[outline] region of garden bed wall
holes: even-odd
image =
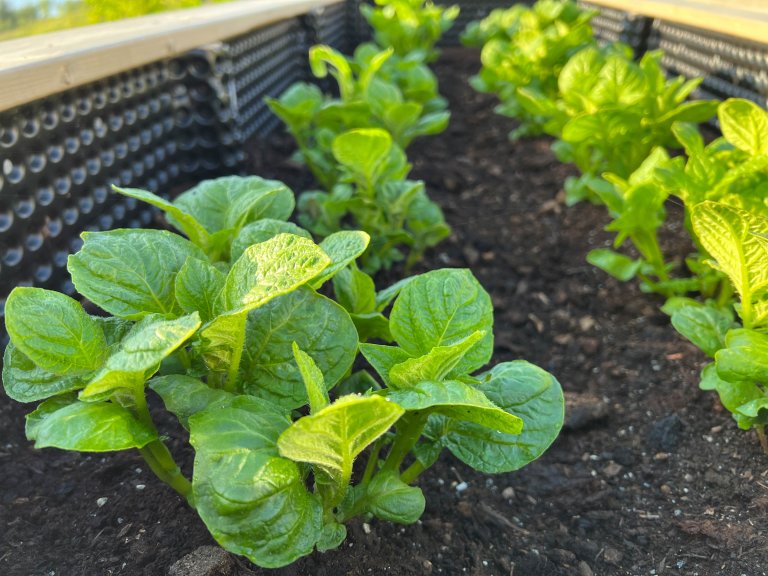
[[[261,146],[279,123],[263,103],[264,96],[277,96],[294,81],[311,79],[306,57],[308,47],[320,41],[347,52],[369,34],[359,11],[360,0],[282,0],[266,6],[264,2],[241,2],[137,19],[4,43],[0,77],[4,87],[0,98],[0,346],[6,342],[2,319],[5,297],[16,285],[34,285],[73,293],[66,272],[66,256],[79,248],[81,231],[149,225],[155,215],[152,209],[109,192],[110,184],[143,188],[169,195],[201,179],[243,170],[245,144],[258,138]],[[666,51],[665,64],[672,73],[704,77],[700,97],[740,96],[765,105],[768,95],[768,48],[756,40],[768,37],[768,8],[729,9],[708,19],[694,9],[674,11],[675,19],[660,18],[682,0],[648,1],[640,4],[617,0],[598,0],[584,4],[602,9],[594,24],[601,39],[627,41],[639,53],[659,46]],[[461,15],[442,43],[454,45],[466,24],[510,3],[500,0],[461,1]],[[717,5],[719,0],[686,1],[686,4]]]

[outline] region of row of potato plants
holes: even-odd
[[[519,119],[521,125],[510,137],[544,133],[555,137],[552,147],[559,160],[575,164],[582,174],[565,182],[567,204],[587,200],[605,206],[611,219],[605,229],[616,234],[613,249],[595,249],[588,254],[587,260],[622,282],[637,278],[643,290],[665,296],[664,309],[676,329],[714,360],[702,369],[700,388],[714,391],[742,429],[755,429],[766,454],[768,446],[764,429],[768,421],[768,168],[768,112],[748,100],[730,99],[722,102],[687,99],[703,79],[666,78],[661,63],[662,51],[647,52],[636,62],[629,47],[621,44],[598,45],[589,24],[595,12],[582,10],[569,0],[540,0],[534,5],[495,11],[484,20],[469,25],[462,38],[466,45],[481,47],[482,70],[471,81],[476,90],[498,94],[501,101],[496,112]],[[685,226],[696,250],[682,264],[664,254],[657,235],[667,216],[666,204],[682,202]],[[706,144],[698,126],[716,116],[723,135]],[[632,256],[616,251],[627,242],[635,249]]]
[[[426,501],[415,481],[446,450],[471,467],[489,474],[514,471],[540,456],[555,439],[563,422],[564,403],[560,385],[551,374],[521,359],[486,367],[493,354],[493,310],[490,297],[468,269],[441,269],[406,278],[378,292],[369,273],[403,258],[402,249],[410,248],[409,263],[448,232],[439,209],[426,196],[423,183],[407,180],[408,164],[403,149],[413,137],[441,131],[449,117],[426,62],[435,57],[434,43],[456,16],[456,10],[423,5],[422,0],[383,0],[379,7],[363,7],[377,38],[394,49],[362,45],[351,59],[322,46],[310,52],[311,67],[320,78],[330,72],[339,83],[339,97],[328,96],[310,84],[299,84],[270,104],[296,137],[300,155],[323,189],[299,196],[298,224],[290,221],[296,205],[294,193],[281,182],[256,177],[226,177],[204,182],[170,201],[145,190],[114,188],[115,192],[153,205],[164,213],[169,230],[129,229],[83,233],[83,247],[67,261],[75,290],[102,312],[90,315],[77,300],[53,291],[17,286],[8,297],[5,312],[10,342],[5,351],[2,377],[6,395],[20,402],[40,402],[26,418],[26,434],[37,446],[92,452],[137,449],[157,476],[189,501],[220,545],[264,567],[280,567],[314,551],[336,549],[346,538],[345,522],[357,517],[409,524],[421,517]],[[188,433],[195,455],[191,481],[176,462],[158,422],[159,404],[150,410],[154,393]],[[364,466],[354,466],[363,452],[368,452]]]

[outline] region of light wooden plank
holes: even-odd
[[[768,45],[768,0],[743,0],[738,4],[724,0],[587,0],[592,4],[659,19]]]
[[[6,110],[25,103],[162,59],[172,57],[204,45],[233,37],[270,24],[304,14],[314,9],[338,3],[341,0],[242,0],[226,4],[218,4],[73,29],[39,36],[0,42],[0,110]]]

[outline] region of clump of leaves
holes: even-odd
[[[677,144],[671,128],[675,122],[699,123],[708,120],[715,114],[718,102],[712,101],[686,101],[687,96],[700,84],[701,79],[686,80],[681,76],[668,81],[660,64],[662,51],[647,52],[638,63],[633,62],[631,50],[619,45],[606,48],[588,47],[575,54],[563,68],[558,79],[558,98],[553,100],[531,88],[523,88],[518,91],[522,104],[528,111],[549,118],[544,128],[547,132],[559,138],[552,147],[561,161],[575,163],[583,174],[578,178],[573,178],[566,182],[567,203],[571,204],[584,199],[600,201],[593,188],[596,180],[605,172],[611,172],[621,178],[628,178],[643,162],[655,147],[674,148]]]
[[[543,131],[548,116],[530,112],[522,106],[517,92],[519,88],[527,88],[551,99],[557,98],[559,73],[574,54],[583,48],[595,44],[590,22],[597,12],[590,10],[582,10],[573,1],[541,0],[531,7],[519,4],[507,9],[495,9],[483,21],[469,23],[462,37],[462,42],[468,46],[482,47],[480,72],[469,81],[477,91],[497,94],[501,102],[495,109],[497,113],[518,119],[522,124],[510,134],[514,139],[527,135],[538,134]]]
[[[389,133],[380,129],[359,129],[343,133],[334,138],[332,147],[334,158],[344,170],[339,182],[329,192],[319,191],[304,192],[299,201],[299,221],[315,234],[326,236],[343,228],[348,221],[351,226],[367,231],[372,237],[371,245],[362,257],[363,268],[369,272],[375,272],[405,258],[403,247],[408,249],[406,269],[420,259],[425,249],[436,244],[450,233],[440,208],[427,197],[423,182],[403,179],[410,168],[401,150],[393,143]]]
[[[742,209],[719,203],[704,201],[691,209],[692,227],[698,239],[712,259],[709,263],[728,278],[739,298],[739,303],[735,308],[742,325],[734,321],[734,308],[718,306],[714,303],[703,304],[685,299],[673,302],[670,312],[674,327],[715,361],[703,368],[700,388],[717,392],[723,405],[731,412],[739,427],[746,430],[754,428],[758,434],[764,450],[768,454],[768,441],[764,432],[768,419],[768,290],[768,219]]]
[[[253,177],[208,181],[171,202],[140,189],[119,192],[157,205],[188,238],[169,231],[132,229],[83,234],[83,248],[67,261],[76,290],[108,315],[91,317],[74,298],[44,289],[14,288],[6,303],[6,325],[11,341],[5,351],[2,377],[6,394],[21,402],[41,402],[27,417],[26,433],[36,446],[92,452],[138,449],[154,472],[190,502],[222,546],[265,567],[281,567],[310,552],[335,548],[345,539],[345,522],[360,515],[403,523],[415,522],[425,509],[420,488],[410,485],[444,447],[472,466],[485,471],[512,471],[539,456],[556,437],[564,417],[561,387],[551,375],[523,361],[502,364],[487,372],[476,373],[490,358],[492,350],[492,309],[489,296],[467,270],[440,270],[405,280],[379,293],[353,262],[367,247],[368,235],[353,231],[334,233],[317,246],[303,230],[283,220],[293,205],[292,193],[281,184]],[[183,476],[154,421],[147,402],[147,388],[154,390],[189,433],[196,454],[192,481]],[[350,373],[359,348],[358,325],[365,337],[394,341],[396,346],[366,344],[365,353],[381,380],[364,371]],[[341,305],[316,291],[331,279]],[[368,461],[353,483],[355,460],[368,448]],[[383,314],[394,299],[389,319]]]
[[[415,137],[442,132],[448,124],[449,113],[438,107],[445,104],[434,102],[437,81],[430,75],[383,73],[382,68],[393,55],[392,49],[374,51],[368,46],[358,51],[356,58],[348,58],[328,46],[318,45],[310,49],[309,58],[311,69],[317,78],[333,77],[338,85],[339,98],[324,95],[318,87],[307,83],[295,83],[278,99],[267,99],[267,103],[275,114],[280,117],[296,140],[302,158],[324,190],[330,190],[342,176],[343,169],[333,157],[333,142],[336,136],[349,130],[365,128],[379,128],[387,131],[396,145],[404,150]],[[396,82],[403,77],[412,78],[411,90],[405,93]]]
[[[381,47],[392,47],[397,56],[427,62],[435,60],[439,54],[435,45],[442,35],[451,28],[460,11],[457,5],[448,7],[438,6],[429,0],[376,0],[375,6],[360,4],[360,12],[373,29],[375,42]]]

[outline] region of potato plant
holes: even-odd
[[[483,370],[493,351],[491,299],[468,270],[437,270],[407,279],[377,293],[370,278],[353,264],[368,245],[367,233],[340,231],[315,244],[307,232],[286,220],[294,208],[293,193],[279,181],[232,177],[205,182],[170,202],[140,189],[117,190],[160,208],[183,236],[167,230],[131,229],[84,233],[82,249],[68,259],[68,268],[77,291],[104,312],[105,316],[90,316],[74,298],[40,288],[16,287],[6,302],[6,324],[11,340],[5,351],[2,379],[6,393],[18,402],[40,402],[27,416],[26,433],[36,446],[91,452],[137,449],[157,476],[189,501],[220,545],[265,567],[281,567],[313,551],[337,548],[346,537],[345,522],[359,516],[403,523],[414,523],[424,511],[424,495],[413,483],[445,449],[474,468],[488,472],[515,471],[540,455],[556,437],[563,421],[563,398],[559,384],[550,374],[520,359]],[[152,389],[187,431],[196,456],[191,482],[181,471],[154,421],[147,392]],[[360,349],[375,373],[351,370]],[[340,304],[317,291],[330,280]],[[360,336],[394,344],[359,344]],[[365,452],[365,466],[354,466]]]

